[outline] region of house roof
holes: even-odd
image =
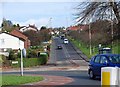
[[[80,30],[84,30],[88,29],[88,25],[78,25],[76,26],[72,26],[68,28],[68,30],[75,31]]]
[[[37,30],[38,30],[36,26],[34,25],[30,25],[29,23],[29,27],[33,28]]]
[[[78,26],[72,26],[68,28],[68,30],[77,31],[78,30]]]
[[[0,34],[4,34],[3,33],[10,35],[14,37],[16,37],[23,41],[25,41],[23,38],[19,37],[16,36],[7,32],[0,32]]]
[[[23,26],[19,28],[19,30],[23,29],[26,30],[31,30],[32,27],[32,30],[37,31],[38,31],[38,28],[34,25],[36,24],[30,25],[29,23],[29,26]]]
[[[26,35],[23,34],[22,32],[16,29],[14,29],[13,31],[10,32],[10,34],[14,35],[15,36],[23,39],[26,40],[26,38],[28,38]],[[19,33],[19,34],[16,33]],[[20,34],[20,35],[19,35]]]

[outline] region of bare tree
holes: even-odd
[[[77,21],[78,23],[81,22],[85,22],[87,18],[88,19],[91,20],[92,17],[93,21],[100,19],[104,20],[105,19],[109,19],[107,20],[111,19],[111,14],[114,20],[116,19],[117,22],[116,23],[118,31],[118,38],[120,35],[120,1],[118,0],[114,1],[116,0],[108,0],[105,2],[82,2],[82,3],[78,5],[77,9],[78,11],[75,16],[77,17],[75,18],[79,21]]]

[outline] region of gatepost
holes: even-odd
[[[101,70],[101,86],[103,87],[107,86],[108,87],[113,86],[111,87],[115,86],[120,87],[120,78],[119,74],[120,76],[119,72],[120,74],[120,69],[117,67],[103,67]]]

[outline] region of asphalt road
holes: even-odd
[[[57,64],[59,66],[66,66],[75,65],[84,66],[88,66],[88,62],[87,62],[84,60],[83,59],[82,55],[83,56],[82,52],[81,54],[78,54],[76,50],[75,50],[73,46],[70,42],[67,44],[63,44],[63,40],[58,37],[56,37],[53,39],[53,43],[51,47],[51,54],[49,63]],[[60,45],[64,48],[62,49],[57,49],[57,45]]]

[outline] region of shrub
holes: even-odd
[[[8,60],[15,60],[17,58],[17,54],[12,50],[9,51],[9,56]]]
[[[2,57],[2,55],[0,55],[0,64],[3,62]]]
[[[10,66],[10,62],[11,61],[7,60],[6,56],[2,55],[1,56],[1,61],[2,59],[1,63],[2,61],[2,66],[5,67]]]
[[[46,55],[42,56],[44,55],[40,56],[40,58],[23,58],[23,66],[26,67],[30,67],[34,66],[43,65],[47,63],[48,56]],[[20,58],[19,58],[15,61],[18,61],[18,64],[11,64],[12,67],[20,67],[20,61],[21,63]]]
[[[37,57],[37,54],[35,50],[29,49],[28,48],[26,57],[30,58]]]
[[[17,54],[17,58],[20,58],[21,57],[21,53],[20,50]]]
[[[47,63],[48,57],[47,53],[45,54],[40,54],[40,58],[39,56],[38,61],[42,62],[41,63],[41,65],[43,65]]]

